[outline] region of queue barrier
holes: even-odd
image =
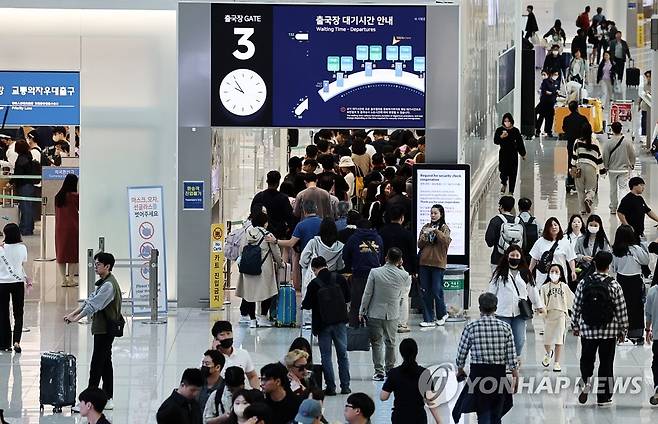
[[[167,323],[167,318],[159,318],[158,311],[159,264],[159,249],[152,249],[149,260],[149,297],[150,319],[141,321],[142,324],[163,324]],[[95,287],[95,268],[94,259],[95,253],[105,252],[105,237],[99,237],[99,244],[98,251],[94,253],[94,249],[87,249],[87,282],[88,294],[91,294]],[[141,268],[143,262],[143,258],[115,258],[115,268]],[[129,297],[122,300],[127,303],[134,303],[134,297]]]
[[[47,202],[47,197],[36,197],[12,195],[8,195],[3,193],[4,194],[0,194],[0,201],[4,202],[4,200],[28,201],[35,202],[41,202],[42,205],[41,220],[42,229],[41,227],[40,248],[40,257],[33,259],[37,262],[47,262],[54,261],[56,258],[46,258],[46,245],[47,221],[45,213]],[[43,179],[41,175],[1,175],[0,179],[7,180],[18,180],[22,179],[39,180]]]

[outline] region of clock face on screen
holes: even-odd
[[[227,74],[222,80],[219,88],[219,92],[221,103],[230,113],[240,116],[249,116],[259,111],[265,103],[267,96],[267,87],[262,77],[254,71],[247,69],[236,69]]]

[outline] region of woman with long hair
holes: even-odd
[[[568,239],[565,238],[559,220],[554,217],[550,217],[546,222],[541,236],[535,243],[530,251],[531,261],[529,268],[531,272],[535,271],[543,256],[546,254],[546,258],[550,259],[549,264],[560,264],[568,272],[567,277],[571,281],[576,279],[576,269],[575,264],[576,254]],[[536,276],[536,281],[545,281],[548,277],[546,270],[541,270],[537,269]]]
[[[338,233],[336,225],[332,218],[324,218],[320,224],[319,235],[316,236],[307,243],[301,254],[299,263],[302,271],[302,299],[306,296],[306,292],[309,282],[316,278],[311,268],[311,261],[316,257],[320,256],[324,257],[327,262],[327,267],[329,271],[340,271],[345,267],[342,255],[344,244],[338,240]],[[312,310],[302,310],[303,325],[310,326],[312,318]]]
[[[499,145],[499,168],[501,184],[501,194],[505,194],[509,188],[509,195],[514,195],[516,183],[518,167],[518,157],[521,156],[525,161],[526,150],[522,136],[518,128],[514,127],[514,119],[510,113],[504,113],[502,120],[502,125],[494,132],[494,144]]]
[[[603,107],[607,109],[610,105],[613,96],[616,77],[615,68],[615,63],[609,51],[604,51],[602,59],[598,66],[597,75],[597,84],[601,84],[603,91]]]
[[[12,346],[17,354],[22,351],[20,344],[23,327],[24,301],[25,289],[31,287],[31,281],[27,276],[24,266],[28,258],[27,249],[22,240],[19,228],[14,222],[5,226],[3,230],[4,239],[0,246],[0,351],[10,351]],[[14,321],[13,332],[11,327],[9,305],[11,299]]]
[[[383,225],[383,212],[385,208],[387,196],[387,187],[390,194],[390,189],[391,183],[387,181],[384,182],[370,182],[366,191],[366,200],[361,212],[363,217],[369,221],[371,225],[371,228],[378,229]]]
[[[423,314],[423,321],[419,324],[422,327],[444,326],[447,313],[443,291],[443,279],[447,262],[447,252],[451,242],[450,229],[446,224],[444,207],[437,203],[430,208],[430,222],[422,227],[418,241],[419,255],[419,275],[421,291],[424,303]]]
[[[19,176],[25,176],[36,175],[36,171],[33,161],[33,157],[30,151],[29,146],[25,140],[18,140],[15,144],[15,151],[17,155],[14,166],[14,175]],[[19,228],[23,236],[33,235],[34,231],[34,205],[32,201],[28,200],[18,200],[20,216]],[[17,196],[27,197],[31,197],[35,196],[35,184],[38,180],[26,178],[13,180]],[[36,164],[39,168],[41,164]],[[38,174],[41,174],[40,168]]]
[[[545,305],[544,324],[544,340],[545,354],[542,364],[545,368],[549,366],[552,358],[554,361],[553,372],[561,372],[560,359],[562,350],[565,339],[568,314],[573,305],[574,299],[573,293],[567,284],[567,280],[564,270],[561,265],[553,264],[549,270],[549,278],[541,287],[540,291],[542,300]]]
[[[584,276],[588,275],[594,270],[593,265],[593,258],[598,251],[611,251],[611,247],[603,226],[600,216],[593,214],[588,217],[587,222],[584,228],[583,235],[577,241],[575,248],[575,252],[577,256],[576,262],[580,271],[578,277],[578,281],[582,280]]]
[[[420,392],[418,383],[426,369],[417,363],[418,346],[415,340],[409,337],[400,342],[399,349],[402,358],[402,364],[390,370],[380,392],[380,401],[388,401],[392,392],[394,396],[394,405],[392,409],[391,424],[402,423],[427,424],[427,418],[425,407],[425,393]],[[433,407],[430,411],[436,423],[441,423],[438,407]]]
[[[55,196],[55,248],[58,279],[63,287],[70,287],[78,285],[73,277],[78,274],[79,234],[79,208],[78,177],[74,174],[67,174],[58,193]]]
[[[644,345],[644,304],[643,300],[644,286],[641,267],[649,264],[649,254],[647,248],[638,241],[631,226],[623,224],[617,230],[612,248],[613,258],[612,269],[616,274],[616,279],[622,288],[626,304],[629,324],[628,331],[628,339],[638,345]]]
[[[543,312],[544,305],[531,273],[525,260],[522,248],[517,245],[511,245],[506,250],[494,272],[489,285],[488,291],[496,295],[498,299],[498,307],[495,316],[511,326],[517,355],[519,362],[525,342],[526,324],[527,317],[522,316],[519,306],[519,299],[531,300],[532,304],[539,312]]]
[[[583,233],[584,221],[580,214],[575,214],[570,217],[568,225],[565,234],[566,238],[574,249],[579,239],[583,237]]]

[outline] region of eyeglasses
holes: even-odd
[[[353,405],[349,404],[345,404],[345,408],[356,409]]]
[[[100,266],[105,266],[105,265],[99,262],[94,262],[94,267],[98,268]]]
[[[301,372],[304,371],[306,371],[308,366],[309,365],[305,364],[303,365],[296,366],[292,367],[294,368]]]

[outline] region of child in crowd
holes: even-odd
[[[574,302],[573,294],[567,283],[563,267],[557,264],[553,264],[550,268],[547,280],[540,289],[542,300],[545,305],[544,326],[544,345],[546,352],[541,364],[545,367],[548,367],[552,358],[554,358],[553,372],[561,372],[561,367],[559,361],[566,334],[567,317]]]

